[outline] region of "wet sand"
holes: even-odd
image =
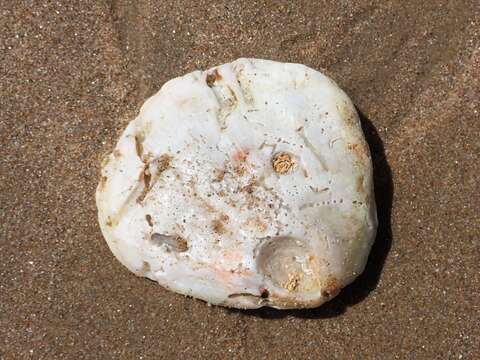
[[[235,1],[43,1],[23,2],[0,0],[0,359],[350,359],[477,359],[480,353],[479,248],[480,224],[480,139],[480,6],[478,1]],[[358,107],[374,159],[376,196],[381,226],[365,273],[334,300],[317,309],[293,311],[231,311],[168,292],[152,282],[129,273],[109,251],[97,224],[94,197],[101,157],[112,149],[121,131],[135,115],[142,103],[170,78],[226,62],[242,56],[303,63],[330,75],[345,89]]]

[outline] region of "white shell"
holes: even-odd
[[[332,298],[363,271],[377,228],[370,153],[362,132],[358,116],[349,98],[331,79],[303,65],[252,59],[239,59],[204,72],[196,71],[168,82],[144,104],[138,117],[127,126],[114,151],[102,164],[102,176],[96,195],[100,226],[111,250],[124,265],[139,276],[145,276],[176,292],[205,300],[209,303],[240,308],[257,308],[263,306],[282,308],[315,307]]]

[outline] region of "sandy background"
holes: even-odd
[[[448,1],[221,1],[28,1],[0,0],[0,359],[336,359],[478,359],[480,355],[480,302],[479,298],[480,172],[480,4],[478,0]],[[101,156],[112,149],[121,129],[133,118],[144,100],[171,78],[193,70],[221,64],[241,56],[247,56],[304,63],[329,74],[347,91],[363,114],[364,127],[373,152],[380,228],[365,274],[324,307],[308,311],[232,311],[167,292],[153,282],[133,276],[110,253],[97,226],[94,196]]]

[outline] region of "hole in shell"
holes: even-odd
[[[153,233],[150,240],[152,244],[156,246],[160,246],[164,245],[168,251],[180,252],[184,252],[188,250],[188,245],[187,241],[183,238],[179,236],[175,235],[170,235],[155,233]]]
[[[261,298],[266,299],[269,297],[269,291],[266,289],[262,289],[261,292]]]
[[[271,238],[265,240],[257,251],[256,258],[258,270],[265,276],[271,280],[274,285],[285,289],[289,292],[309,292],[318,288],[318,279],[312,263],[312,249],[306,240],[287,236],[279,236]],[[268,290],[265,295],[268,296]]]

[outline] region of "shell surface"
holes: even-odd
[[[204,72],[196,71],[168,82],[143,105],[137,118],[128,125],[115,148],[102,165],[102,176],[96,195],[101,230],[112,252],[132,272],[156,281],[167,289],[220,305],[241,308],[257,308],[263,306],[290,308],[316,307],[333,297],[363,271],[377,228],[370,153],[362,132],[357,112],[346,94],[329,78],[303,65],[255,59],[239,59]]]

